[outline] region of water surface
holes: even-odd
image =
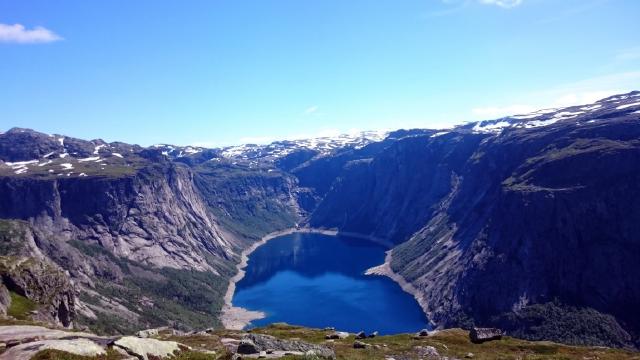
[[[382,334],[413,332],[429,326],[426,317],[413,297],[403,291],[396,283],[385,277],[363,275],[368,268],[382,264],[385,256],[385,247],[369,241],[350,237],[303,233],[298,233],[275,238],[257,249],[250,255],[245,277],[237,283],[233,304],[247,309],[265,312],[268,317],[251,322],[253,326],[261,326],[276,322],[281,322],[318,328],[333,326],[340,330],[354,332],[362,330],[369,332],[378,331]]]

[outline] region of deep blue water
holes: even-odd
[[[266,312],[267,317],[253,322],[251,326],[261,326],[275,322],[285,322],[291,324],[322,328],[330,325],[340,330],[354,332],[362,330],[367,332],[378,331],[382,334],[413,332],[428,327],[428,321],[414,298],[403,291],[396,283],[385,277],[364,275],[365,270],[383,263],[386,249],[369,241],[347,237],[300,233],[275,238],[257,249],[250,255],[245,277],[238,283],[233,299],[234,306]]]

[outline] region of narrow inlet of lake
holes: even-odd
[[[250,326],[262,326],[276,322],[320,328],[331,326],[343,331],[356,332],[362,330],[369,332],[377,331],[381,334],[412,332],[429,327],[427,319],[415,299],[387,277],[363,275],[368,268],[382,264],[385,257],[385,247],[369,241],[345,236],[332,236],[317,234],[298,233],[274,238],[257,249],[250,255],[245,277],[237,283],[233,305],[266,313],[266,317],[252,322]]]

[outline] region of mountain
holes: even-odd
[[[108,333],[125,333],[148,327],[167,325],[184,329],[197,329],[217,325],[229,278],[233,276],[242,251],[269,233],[298,226],[329,228],[387,239],[395,245],[387,259],[388,268],[408,282],[435,327],[498,326],[521,338],[583,344],[631,347],[640,345],[640,266],[635,259],[639,258],[640,190],[640,92],[631,92],[588,104],[464,124],[445,130],[416,129],[238,146],[213,149],[189,146],[159,145],[148,147],[98,140],[88,141],[16,128],[0,134],[0,219],[6,219],[0,229],[0,254],[7,264],[34,264],[22,259],[35,259],[62,274],[57,299],[76,299],[39,305],[36,292],[12,282],[15,266],[0,267],[5,291],[0,288],[0,301],[8,313],[12,308],[10,298],[22,297],[51,314],[62,307],[68,309],[68,317],[47,317],[48,321]],[[36,267],[28,271],[39,285],[48,281]],[[15,251],[15,244],[28,244],[29,251]]]
[[[625,346],[638,341],[640,291],[640,267],[635,260],[640,254],[638,200],[640,196],[640,92],[606,98],[589,106],[566,108],[467,124],[428,136],[416,136],[400,140],[367,162],[360,162],[338,180],[310,217],[312,226],[325,226],[392,239],[398,244],[391,253],[390,267],[412,284],[430,319],[440,327],[482,325],[500,326],[521,337],[532,339],[552,339],[566,342]]]

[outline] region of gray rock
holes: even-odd
[[[363,331],[361,331],[356,334],[356,339],[362,339],[367,338],[367,336],[365,332]]]
[[[24,343],[11,347],[0,355],[0,360],[28,360],[40,351],[49,349],[58,350],[77,355],[92,357],[106,354],[105,349],[101,346],[91,340],[83,338],[76,338],[78,339],[58,340],[44,340]]]
[[[369,334],[369,336],[367,337],[372,338],[376,338],[374,337],[378,336],[378,331],[374,331],[373,333]]]
[[[252,354],[259,353],[259,351],[255,344],[252,340],[248,339],[244,339],[242,340],[241,340],[238,346],[237,351],[238,354]]]
[[[361,341],[356,340],[355,342],[354,340],[353,348],[358,349],[364,349],[369,347],[372,345],[363,342]]]
[[[312,350],[316,356],[324,358],[335,358],[335,352],[330,348],[326,346],[313,344],[298,340],[284,340],[276,338],[272,336],[259,334],[246,334],[242,341],[249,341],[255,345],[255,353],[269,350],[275,353],[283,352],[289,352],[303,355]]]
[[[128,353],[144,360],[159,358],[161,359],[171,357],[175,353],[187,348],[187,347],[176,342],[172,341],[164,341],[147,338],[141,338],[130,336],[125,336],[115,341],[112,345],[122,348]]]
[[[497,340],[501,339],[503,335],[502,330],[495,328],[476,328],[474,327],[469,334],[471,341],[475,343],[480,343],[488,341]]]
[[[420,357],[424,357],[428,359],[440,359],[440,355],[437,350],[437,349],[432,346],[416,346],[414,349]]]
[[[429,331],[427,329],[423,329],[419,331],[416,335],[422,337],[430,336],[429,335]]]

